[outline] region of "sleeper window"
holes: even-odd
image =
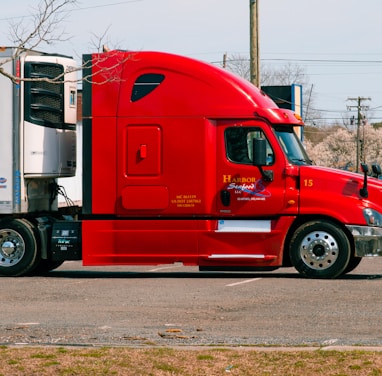
[[[138,77],[134,84],[131,97],[131,101],[134,102],[144,97],[150,93],[154,90],[161,84],[165,77],[163,74],[157,74],[152,73],[148,74],[144,74]]]

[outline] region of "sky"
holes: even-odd
[[[366,0],[362,2],[354,0],[257,0],[259,5],[260,67],[277,68],[292,63],[304,68],[315,99],[307,109],[309,98],[303,98],[305,115],[314,110],[322,119],[316,123],[341,123],[352,115],[357,116],[355,109],[348,111],[347,107],[358,104],[347,99],[360,97],[372,99],[362,101],[362,105],[369,107],[365,113],[370,123],[382,121],[382,59],[381,26],[382,0]],[[101,36],[105,35],[104,41],[112,48],[135,50],[154,50],[175,53],[217,64],[223,61],[223,55],[249,57],[249,0],[87,0],[80,0],[67,16],[61,25],[65,27],[66,35],[71,36],[70,40],[51,45],[40,45],[40,50],[74,56],[79,61],[82,54],[94,51]],[[18,0],[4,7],[0,20],[1,45],[12,45],[10,38],[11,25],[20,23],[28,29],[30,20],[28,16],[36,11],[39,0]]]

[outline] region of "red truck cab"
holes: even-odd
[[[250,83],[220,68],[195,60],[166,53],[112,51],[108,53],[84,55],[84,77],[91,77],[91,82],[84,83],[84,217],[82,225],[83,249],[82,257],[85,265],[150,264],[181,262],[187,265],[199,265],[201,269],[230,269],[267,270],[293,264],[304,276],[331,278],[353,270],[358,264],[362,256],[379,254],[381,238],[381,182],[369,177],[369,198],[361,197],[363,177],[353,173],[313,166],[294,131],[295,127],[303,126],[302,120],[291,111],[278,108],[271,99]]]

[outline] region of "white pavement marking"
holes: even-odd
[[[259,280],[263,279],[261,278],[253,278],[255,279],[251,279],[242,281],[229,284],[225,285],[228,287],[231,287],[242,284],[253,282]]]
[[[174,265],[162,267],[158,267],[158,268],[148,270],[148,272],[154,272],[167,269],[170,269],[183,267],[183,264],[179,265]]]

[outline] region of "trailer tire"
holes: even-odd
[[[292,237],[289,250],[292,263],[298,272],[304,276],[310,278],[335,278],[344,273],[348,266],[351,256],[351,246],[348,238],[342,229],[337,225],[328,221],[319,220],[308,222],[302,225],[297,229]]]
[[[5,276],[22,276],[27,274],[34,269],[39,259],[39,250],[36,236],[33,225],[28,221],[24,219],[9,219],[4,221],[0,222],[0,275]]]

